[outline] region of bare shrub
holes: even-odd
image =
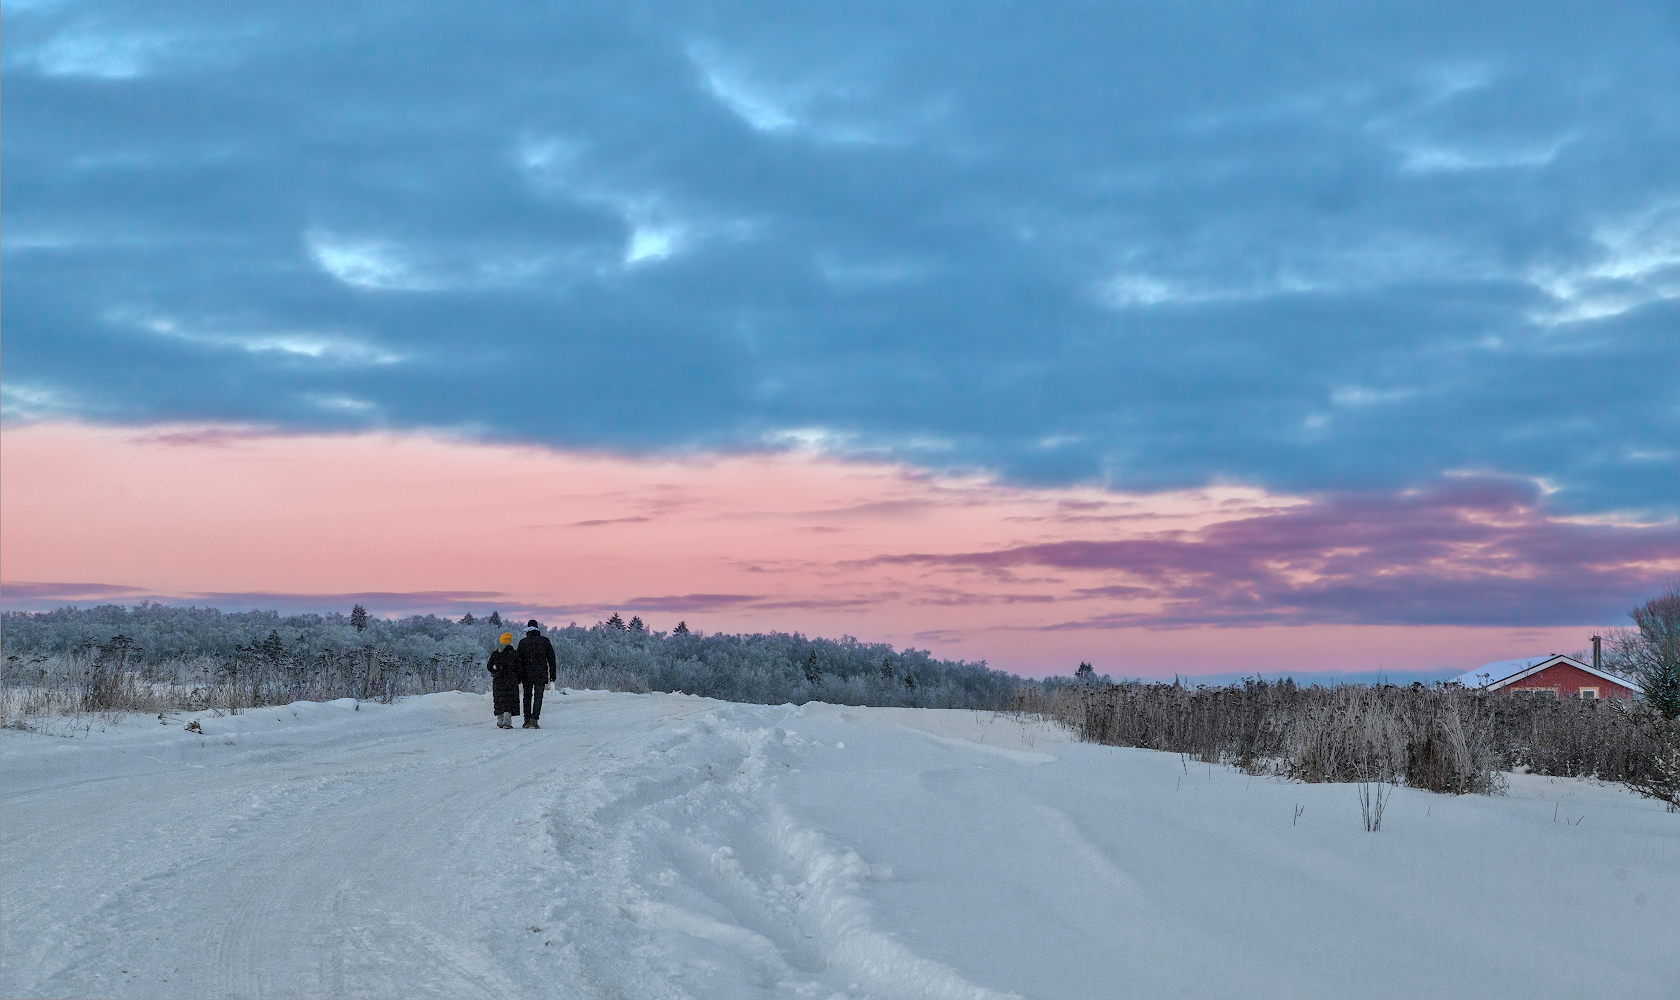
[[[1553,776],[1590,777],[1624,783],[1642,780],[1652,775],[1660,742],[1650,709],[1642,704],[1630,709],[1616,701],[1511,697],[1475,694],[1493,723],[1500,768],[1511,770],[1524,767],[1531,772]]]
[[[1663,593],[1630,611],[1634,627],[1613,635],[1613,657],[1620,667],[1637,678],[1648,702],[1664,719],[1671,720],[1680,719],[1680,578],[1669,584]]]
[[[1680,812],[1680,720],[1666,718],[1662,710],[1652,705],[1642,703],[1629,710],[1616,707],[1643,740],[1642,752],[1636,756],[1641,766],[1620,780],[1631,789],[1644,796],[1665,802],[1671,812]]]
[[[1484,699],[1456,690],[1384,686],[1300,687],[1291,682],[1251,681],[1219,688],[1136,682],[1041,692],[1024,690],[1015,707],[1061,721],[1087,740],[1114,745],[1143,747],[1189,754],[1204,762],[1231,764],[1251,773],[1275,774],[1309,782],[1342,781],[1404,783],[1441,792],[1492,792],[1501,786],[1496,736]]]
[[[1622,783],[1641,793],[1675,805],[1680,798],[1680,722],[1665,719],[1655,707],[1641,701],[1631,708],[1614,701],[1507,697],[1448,685],[1299,687],[1291,682],[1250,681],[1218,688],[1134,682],[1096,686],[1022,689],[1013,708],[1060,722],[1088,741],[1184,753],[1203,761],[1306,781],[1389,782],[1443,793],[1496,792],[1505,784],[1504,772],[1521,769],[1550,776],[1587,777]]]
[[[1358,787],[1358,795],[1364,828],[1368,832],[1380,832],[1384,813],[1392,792],[1390,787],[1380,783],[1373,784],[1369,782],[1361,782]]]
[[[611,664],[603,664],[598,661],[591,661],[581,664],[569,664],[559,667],[557,686],[582,688],[641,694],[652,691],[645,676],[639,672]]]

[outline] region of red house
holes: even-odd
[[[1478,688],[1508,696],[1518,692],[1557,698],[1608,699],[1631,701],[1639,692],[1634,682],[1565,655],[1555,654],[1550,656],[1491,662],[1454,679],[1468,688]]]

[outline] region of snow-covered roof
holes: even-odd
[[[1522,672],[1538,663],[1551,658],[1546,656],[1537,656],[1519,659],[1493,661],[1453,678],[1453,682],[1472,688],[1484,687],[1498,682]]]
[[[1540,656],[1491,662],[1451,679],[1466,687],[1496,689],[1518,681],[1555,665],[1565,664],[1611,683],[1637,691],[1639,687],[1636,681],[1601,670],[1567,655],[1553,654],[1548,656]]]

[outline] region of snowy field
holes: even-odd
[[[0,991],[7,997],[263,997],[874,998],[1359,997],[1680,997],[1680,817],[1612,786],[1517,775],[1506,797],[1450,797],[1398,789],[1378,834],[1364,832],[1354,788],[1257,778],[1160,753],[1077,744],[1050,727],[972,711],[730,705],[681,695],[551,694],[543,731],[495,730],[485,697],[447,693],[382,704],[300,704],[202,720],[203,736],[145,717],[67,737],[7,731],[0,742]]]

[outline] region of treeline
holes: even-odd
[[[1614,780],[1680,808],[1680,596],[1672,588],[1634,613],[1636,627],[1616,639],[1647,692],[1631,709],[1609,702],[1509,698],[1447,685],[1306,687],[1257,679],[1221,687],[1110,681],[1082,663],[1075,677],[1024,680],[977,663],[936,659],[928,651],[783,633],[736,635],[649,631],[638,618],[546,629],[557,653],[561,685],[635,692],[679,692],[731,701],[1014,710],[1050,716],[1092,742],[1184,753],[1197,759],[1305,781],[1395,782],[1446,792],[1495,792],[1509,769]],[[275,612],[232,613],[149,604],[0,614],[0,696],[7,725],[27,725],[29,717],[80,712],[227,709],[344,697],[387,699],[442,690],[486,691],[485,661],[503,631],[523,632],[518,621],[420,616],[388,621],[364,613],[282,616]]]
[[[496,635],[507,629],[498,621],[457,622],[430,615],[391,620],[359,614],[305,614],[284,616],[273,610],[225,613],[213,608],[181,607],[145,602],[133,607],[106,605],[84,609],[67,607],[45,612],[6,612],[0,615],[0,645],[8,656],[50,656],[93,651],[121,635],[133,641],[129,659],[136,664],[157,665],[184,658],[248,656],[257,651],[274,660],[348,655],[372,645],[391,659],[425,661],[433,657],[478,657],[492,648]]]
[[[99,674],[109,684],[129,675],[147,684],[190,684],[212,691],[219,684],[247,704],[280,697],[387,697],[450,688],[485,690],[484,661],[503,631],[523,632],[522,622],[424,615],[386,621],[363,613],[290,615],[258,611],[236,613],[144,603],[131,609],[115,605],[0,614],[0,635],[8,684],[48,681],[47,675]],[[682,625],[671,633],[648,631],[637,618],[626,624],[615,615],[605,623],[544,629],[556,648],[563,685],[688,693],[726,700],[774,704],[818,700],[837,704],[956,708],[1005,708],[1025,681],[978,663],[937,659],[928,652],[847,638],[835,640],[785,633],[699,635]]]

